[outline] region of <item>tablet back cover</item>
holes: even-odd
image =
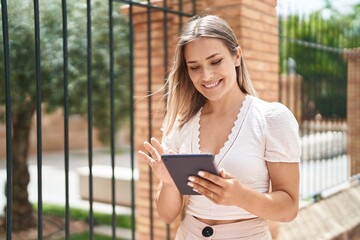
[[[199,195],[199,193],[193,191],[191,187],[187,185],[189,176],[198,176],[198,173],[200,170],[209,172],[218,175],[218,172],[214,164],[214,155],[210,154],[163,154],[162,159],[169,172],[181,194],[186,195]]]

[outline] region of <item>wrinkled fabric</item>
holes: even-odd
[[[266,220],[260,218],[256,218],[251,220],[235,223],[217,225],[211,226],[214,231],[213,235],[209,237],[204,237],[202,234],[202,230],[209,225],[198,220],[190,215],[186,215],[183,221],[180,225],[177,231],[176,235],[175,240],[199,240],[203,239],[208,240],[248,240],[272,240],[271,234]]]

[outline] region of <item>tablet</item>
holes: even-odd
[[[218,175],[218,171],[214,163],[214,155],[210,154],[163,154],[161,156],[164,163],[168,171],[176,185],[181,194],[186,195],[199,195],[199,193],[193,191],[191,187],[187,185],[189,176],[197,176],[200,170],[209,172],[210,173]]]

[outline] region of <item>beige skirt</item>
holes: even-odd
[[[268,224],[264,219],[258,218],[253,219],[246,221],[234,223],[209,226],[190,215],[186,215],[179,227],[176,234],[175,240],[195,240],[202,239],[225,240],[235,239],[242,240],[270,240],[272,239]]]

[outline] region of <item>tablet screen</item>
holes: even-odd
[[[199,193],[193,191],[191,187],[187,185],[189,176],[197,176],[199,171],[206,171],[218,175],[218,171],[214,163],[214,155],[210,154],[162,154],[162,159],[168,171],[180,192],[181,194],[186,195],[199,195]]]

